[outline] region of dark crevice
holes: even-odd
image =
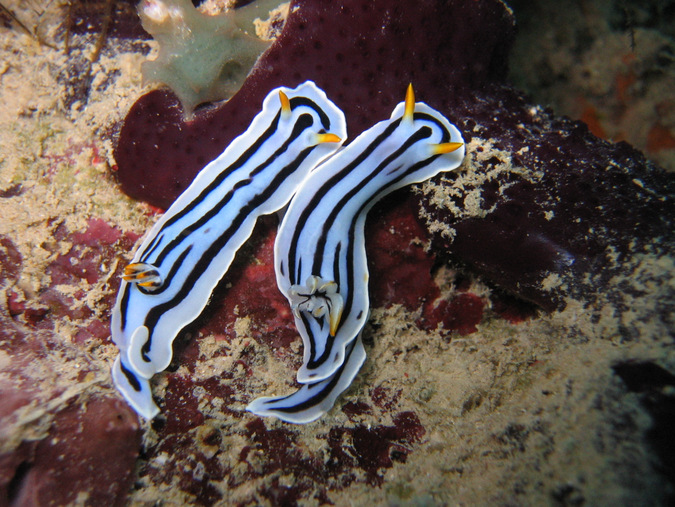
[[[24,461],[16,468],[14,475],[10,481],[7,489],[8,493],[7,492],[8,505],[13,505],[23,488],[28,473],[32,467],[32,463]]]

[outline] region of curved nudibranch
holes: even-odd
[[[364,235],[366,215],[373,205],[384,196],[401,187],[428,179],[440,172],[456,169],[462,162],[465,150],[460,132],[441,114],[423,103],[416,103],[410,86],[404,102],[398,104],[389,119],[376,124],[309,174],[295,194],[280,226],[275,245],[275,267],[278,286],[293,308],[296,325],[304,342],[304,359],[296,379],[301,383],[307,384],[296,393],[300,405],[290,417],[289,397],[258,399],[247,408],[255,413],[274,416],[295,422],[306,422],[322,415],[327,410],[325,401],[332,393],[326,391],[328,384],[346,389],[344,378],[352,379],[365,359],[359,337],[355,346],[351,345],[361,332],[369,315],[368,277]],[[308,397],[313,386],[324,391],[320,397]]]
[[[215,287],[228,270],[237,252],[250,235],[259,216],[277,211],[286,205],[302,180],[318,163],[338,149],[346,134],[345,116],[314,83],[308,81],[294,89],[278,88],[271,91],[264,100],[262,109],[247,130],[233,141],[222,154],[203,169],[192,183],[147,234],[124,273],[112,319],[112,338],[121,351],[113,367],[113,380],[132,407],[146,418],[153,418],[159,411],[152,400],[148,379],[168,366],[172,357],[172,343],[181,330],[197,318],[206,306]]]
[[[261,416],[274,416],[284,421],[293,423],[302,424],[316,420],[332,408],[338,396],[348,388],[367,357],[360,335],[345,347],[345,360],[339,367],[333,375],[319,382],[304,385],[293,394],[282,397],[263,397],[256,399],[246,407],[248,411]]]

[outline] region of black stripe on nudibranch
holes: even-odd
[[[118,297],[118,304],[120,316],[120,326],[122,330],[126,328],[127,320],[127,313],[132,284],[127,283],[122,285],[121,291],[122,291]]]
[[[326,131],[330,130],[331,124],[330,120],[328,116],[325,111],[318,106],[314,101],[306,97],[295,97],[290,99],[291,110],[297,107],[305,106],[311,109],[317,113],[322,126]]]
[[[136,376],[127,368],[125,366],[123,362],[120,362],[120,368],[128,382],[135,391],[140,393],[142,389],[141,385]]]

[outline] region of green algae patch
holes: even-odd
[[[156,59],[142,63],[142,72],[145,81],[165,84],[177,95],[188,118],[199,104],[229,98],[237,91],[261,54],[269,47],[270,43],[250,34],[243,28],[249,20],[251,8],[231,9],[219,15],[206,15],[195,8],[189,0],[145,0],[138,6],[139,14],[143,26],[159,44],[159,52]]]

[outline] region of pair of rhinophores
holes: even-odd
[[[304,345],[304,359],[296,378],[303,386],[290,396],[258,398],[246,408],[257,415],[272,415],[287,422],[304,423],[315,420],[332,408],[337,397],[349,386],[367,357],[360,337],[369,313],[368,278],[364,234],[366,214],[380,198],[401,187],[459,167],[466,151],[460,132],[443,115],[423,103],[416,103],[410,86],[405,101],[396,106],[389,120],[379,122],[341,149],[347,131],[344,115],[313,82],[308,81],[293,89],[283,87],[272,90],[263,102],[263,108],[246,131],[234,140],[218,158],[206,166],[148,233],[125,271],[112,318],[112,338],[121,351],[112,369],[113,382],[136,411],[149,420],[160,412],[153,400],[149,380],[170,364],[175,336],[202,313],[220,279],[227,273],[237,251],[251,235],[258,217],[288,207],[279,228],[275,244],[275,268],[278,287],[287,298]]]

